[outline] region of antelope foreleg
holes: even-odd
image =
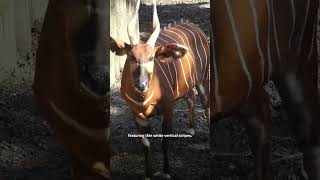
[[[164,136],[162,140],[162,148],[164,156],[164,165],[163,170],[164,168],[164,174],[166,179],[170,179],[170,172],[169,155],[169,137],[164,137],[172,132],[172,120],[173,112],[172,108],[169,108],[163,116],[162,128],[162,132]]]
[[[195,96],[193,91],[190,91],[187,98],[188,105],[190,114],[191,114],[189,125],[189,128],[188,133],[189,133],[193,136],[195,133],[195,127],[196,123],[195,120]]]
[[[269,105],[269,98],[266,92],[262,89],[256,96],[252,97],[248,105],[244,107],[244,111],[242,111],[240,116],[241,120],[245,125],[249,134],[249,137],[251,149],[255,158],[256,168],[256,180],[271,180],[271,121]]]
[[[247,119],[247,127],[249,134],[250,146],[252,151],[255,158],[256,170],[256,179],[259,180],[270,180],[271,178],[271,146],[270,133],[268,129],[265,124],[262,123],[258,117],[252,117]]]
[[[146,137],[144,137],[140,140],[142,140],[144,154],[145,156],[145,179],[147,180],[151,179],[152,175],[151,157],[150,152],[150,142],[148,138]],[[138,129],[140,134],[150,134],[150,126],[143,127],[137,123],[136,124],[136,125]]]
[[[209,126],[210,124],[210,115],[209,98],[209,90],[201,84],[200,84],[196,86],[196,88],[198,92],[200,99],[202,105],[205,110],[205,115],[207,119]]]

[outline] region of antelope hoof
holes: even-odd
[[[188,133],[193,136],[194,136],[195,132],[194,128],[190,128],[187,130],[187,134]]]

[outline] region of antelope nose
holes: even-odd
[[[145,92],[148,88],[148,82],[139,82],[137,85],[137,89],[142,92]]]

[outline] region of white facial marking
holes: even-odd
[[[126,92],[125,95],[128,99],[134,103],[139,106],[144,106],[151,100],[154,95],[154,89],[151,94],[145,101],[141,102],[139,102],[130,97]]]

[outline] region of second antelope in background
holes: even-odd
[[[319,0],[245,0],[241,1],[231,0],[216,0],[211,5],[211,24],[214,40],[211,59],[212,66],[210,70],[213,75],[211,86],[212,94],[210,101],[211,107],[211,133],[215,125],[224,116],[231,115],[240,120],[248,130],[251,148],[255,159],[256,180],[270,180],[275,178],[271,175],[272,165],[271,157],[272,153],[271,142],[272,137],[270,104],[269,95],[263,87],[268,82],[272,80],[277,88],[289,122],[296,137],[297,143],[303,155],[304,168],[310,180],[320,180],[320,130],[319,111],[320,107],[318,75],[317,29]],[[285,179],[293,179],[291,175]]]
[[[196,87],[198,91],[203,105],[207,113],[209,110],[208,100],[209,84],[209,78],[208,74],[209,62],[209,44],[207,39],[203,32],[195,25],[187,22],[173,25],[161,31],[156,6],[156,1],[154,0],[153,5],[154,9],[153,14],[153,32],[146,43],[140,43],[139,40],[133,37],[133,26],[137,20],[140,1],[137,2],[135,13],[128,24],[128,33],[131,44],[126,44],[125,42],[111,38],[111,50],[118,55],[127,55],[127,57],[122,75],[121,88],[121,94],[129,106],[133,114],[133,118],[141,134],[150,134],[149,122],[148,118],[155,115],[163,115],[162,128],[163,134],[170,134],[172,129],[173,110],[175,101],[180,98],[187,98],[192,115],[190,126],[190,133],[194,133],[195,120],[194,117],[194,95],[193,88]],[[142,140],[144,147],[145,158],[146,178],[147,179],[152,177],[150,149],[150,142],[145,136]],[[164,153],[164,173],[167,178],[170,178],[170,171],[168,157],[168,138],[164,138],[162,142],[162,146]]]

